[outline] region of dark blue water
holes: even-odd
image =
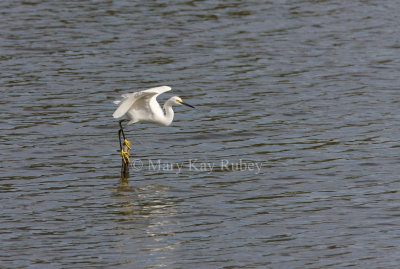
[[[400,31],[398,25],[400,9],[396,1],[261,1],[11,1],[0,2],[0,129],[0,268],[345,268],[395,268],[399,266],[400,225],[399,168]],[[120,157],[117,132],[119,123],[111,117],[115,107],[112,103],[120,94],[168,84],[174,90],[159,97],[160,104],[175,94],[195,106],[196,110],[176,106],[174,123],[168,128],[139,123],[127,129],[127,136],[133,145],[130,181],[120,181]]]

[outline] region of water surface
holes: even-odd
[[[5,1],[0,2],[0,93],[0,155],[1,161],[0,268],[344,268],[394,268],[399,266],[399,155],[399,18],[400,10],[396,1],[373,2],[369,1],[151,1]],[[120,156],[118,150],[117,123],[111,116],[115,108],[112,102],[121,94],[161,85],[173,86],[173,91],[159,97],[161,103],[174,94],[197,108],[177,107],[173,126],[166,127],[138,124],[129,128],[127,134],[133,145],[131,177],[127,183],[119,180]]]

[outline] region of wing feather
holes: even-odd
[[[159,86],[161,87],[157,87],[138,92],[127,94],[122,95],[123,99],[118,103],[118,107],[114,113],[113,112],[113,117],[115,118],[119,118],[125,115],[136,101],[142,98],[150,98],[154,97],[154,98],[163,93],[171,90],[171,87],[167,86]],[[113,102],[116,103],[117,101]]]
[[[171,87],[167,86],[159,86],[161,87],[156,87],[145,90],[142,92],[153,92],[157,94],[158,95],[171,90]]]

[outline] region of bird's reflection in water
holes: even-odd
[[[143,251],[145,256],[151,253],[153,261],[152,265],[163,265],[166,256],[174,255],[174,250],[182,243],[175,238],[177,223],[179,216],[176,206],[176,199],[168,196],[169,187],[160,185],[150,185],[138,187],[133,187],[128,180],[122,180],[113,195],[119,207],[115,208],[116,218],[116,227],[123,236],[124,240],[119,242],[118,248],[125,252],[126,250],[139,252]],[[139,239],[143,244],[137,245]]]

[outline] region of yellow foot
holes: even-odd
[[[131,144],[126,138],[124,141],[124,145],[126,145],[127,146],[129,150],[131,150],[131,146],[130,148]]]
[[[121,150],[121,153],[124,163],[130,163],[130,158],[129,160],[130,155],[128,151]]]

